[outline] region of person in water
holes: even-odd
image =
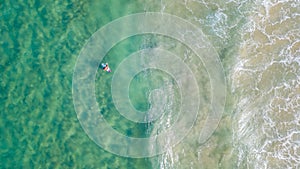
[[[101,63],[101,66],[104,71],[111,72],[111,70],[108,65],[108,63],[104,64],[105,63]]]

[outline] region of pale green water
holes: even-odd
[[[85,2],[76,1],[62,2],[38,2],[32,1],[8,2],[0,2],[0,73],[0,168],[104,168],[119,169],[170,168],[277,168],[299,168],[300,150],[299,79],[300,61],[299,46],[300,9],[298,0],[277,3],[268,1],[176,1],[172,0],[156,1],[136,1],[132,0],[122,1],[113,0]],[[168,153],[150,158],[125,158],[109,153],[94,143],[83,130],[76,116],[72,96],[72,79],[75,63],[80,51],[91,35],[101,27],[115,19],[130,14],[145,11],[159,11],[177,15],[191,22],[202,29],[216,49],[223,64],[227,82],[227,101],[222,119],[217,129],[209,140],[201,146],[197,142],[198,134],[203,124],[203,119],[199,118],[191,132],[183,142],[174,147],[170,147]],[[101,69],[96,76],[96,94],[101,112],[110,125],[120,133],[133,137],[149,137],[156,128],[163,129],[165,124],[149,124],[135,123],[125,119],[116,111],[109,92],[105,93],[100,89],[106,88],[110,92],[111,75],[103,76]],[[131,84],[129,96],[135,108],[143,111],[148,109],[147,92],[161,85],[162,81],[172,78],[163,72],[150,73],[146,71],[135,76]],[[135,36],[123,41],[111,50],[104,59],[114,70],[125,57],[139,49],[162,46],[159,42],[163,37],[146,36]],[[208,89],[208,78],[202,64],[199,64],[199,71],[203,72],[203,77],[197,77],[203,84],[202,92]],[[174,49],[174,40],[166,39],[167,48],[180,53],[186,49]]]

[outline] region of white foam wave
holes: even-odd
[[[257,8],[249,18],[249,21],[244,28],[244,41],[241,45],[241,53],[238,63],[234,69],[232,75],[234,79],[234,87],[231,91],[242,94],[237,105],[236,121],[233,127],[235,133],[234,135],[239,158],[238,167],[257,168],[299,168],[299,154],[300,148],[299,144],[300,118],[299,92],[300,84],[300,67],[299,60],[300,56],[298,47],[300,38],[299,33],[299,22],[297,22],[299,13],[299,5],[289,0],[272,2],[268,0],[262,1],[255,1]],[[250,82],[244,79],[252,79]],[[249,102],[248,106],[245,102]],[[292,3],[292,8],[289,7]]]

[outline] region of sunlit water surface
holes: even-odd
[[[167,0],[159,1],[127,1],[88,2],[47,2],[41,3],[32,1],[24,2],[1,2],[0,7],[0,55],[1,88],[0,97],[1,110],[0,127],[0,168],[153,168],[168,168],[172,169],[195,168],[299,168],[300,160],[300,10],[300,2],[296,0],[274,1],[261,0],[249,1],[198,1],[194,0],[180,1]],[[197,140],[207,114],[207,105],[203,105],[200,115],[188,136],[179,144],[174,147],[170,146],[165,154],[149,158],[124,158],[105,151],[90,140],[81,127],[76,115],[72,101],[72,77],[75,64],[80,51],[89,37],[102,26],[119,17],[134,13],[152,11],[174,14],[187,20],[201,28],[218,53],[224,68],[227,82],[227,100],[224,113],[217,129],[209,140],[204,144],[199,144]],[[106,87],[109,91],[111,76],[105,76],[101,69],[96,75],[96,94],[101,112],[111,126],[119,132],[132,137],[148,137],[170,127],[176,119],[176,113],[166,114],[160,123],[141,124],[132,122],[121,117],[113,106],[111,96],[101,90]],[[104,59],[114,69],[127,56],[139,49],[163,47],[175,52],[184,59],[197,58],[187,47],[172,39],[156,35],[134,36],[117,44]],[[129,96],[133,106],[142,111],[149,109],[148,95],[150,90],[163,87],[166,81],[173,86],[175,102],[179,102],[180,95],[173,78],[164,72],[147,69],[134,77],[129,89]],[[198,71],[202,72],[204,76],[196,77],[198,82],[202,84],[199,89],[204,100],[210,98],[209,79],[205,67],[200,60],[196,60],[199,64]],[[173,112],[178,112],[176,106]]]

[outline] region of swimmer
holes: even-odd
[[[108,63],[104,64],[105,63],[101,63],[101,66],[104,71],[111,72],[111,70],[108,65]]]

